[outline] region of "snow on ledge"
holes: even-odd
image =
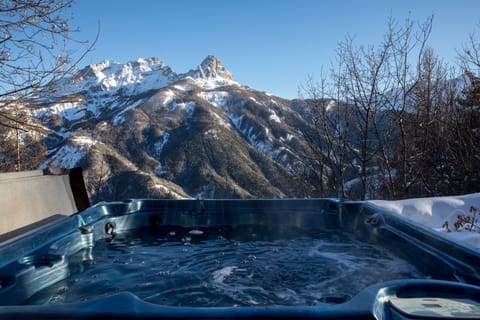
[[[455,231],[453,227],[450,233],[443,227],[446,221],[451,227],[459,214],[470,215],[470,207],[474,206],[480,210],[480,193],[468,194],[470,195],[423,198],[409,199],[393,201],[379,200],[368,201],[379,207],[403,216],[415,222],[443,233],[447,235],[454,241],[474,248],[480,251],[480,232],[471,232],[463,230]],[[480,213],[477,213],[477,225],[480,220]]]

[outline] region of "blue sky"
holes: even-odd
[[[100,23],[100,36],[94,50],[82,61],[81,66],[106,60],[112,60],[124,63],[140,58],[157,57],[178,72],[185,72],[197,66],[208,54],[214,54],[233,74],[237,81],[242,84],[286,98],[296,98],[299,86],[307,80],[310,75],[318,75],[322,67],[327,70],[335,56],[337,45],[348,34],[354,36],[356,44],[371,45],[378,44],[386,30],[387,19],[390,15],[402,22],[409,14],[413,20],[423,21],[430,15],[434,14],[433,29],[429,43],[446,62],[453,63],[458,49],[467,42],[469,34],[477,29],[480,34],[480,0],[402,0],[398,1],[378,0],[154,0],[78,0],[72,9],[74,18],[70,24],[79,28],[81,32],[75,37],[86,40],[95,38],[98,23]]]

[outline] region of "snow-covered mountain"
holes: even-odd
[[[45,130],[37,149],[25,148],[25,156],[39,163],[46,145],[46,159],[41,167],[52,169],[83,166],[92,201],[145,197],[268,198],[276,197],[347,197],[353,199],[384,197],[475,192],[479,180],[475,166],[477,151],[478,113],[460,108],[442,108],[444,122],[432,121],[421,112],[396,112],[395,104],[375,105],[375,111],[359,108],[357,103],[320,99],[305,99],[287,100],[245,86],[237,82],[230,71],[214,56],[208,56],[196,68],[184,73],[178,73],[157,58],[141,59],[123,64],[107,61],[84,68],[55,87],[51,95],[30,100],[23,110],[30,116],[29,121]],[[17,134],[11,130],[3,135],[11,141],[0,155],[1,163],[17,163]],[[451,126],[471,130],[463,134],[440,134],[441,140],[432,138],[435,131],[442,132]],[[407,133],[402,156],[398,157],[400,132]],[[422,85],[405,100],[422,99]],[[38,139],[37,135],[23,139],[25,147]],[[408,128],[400,128],[399,117],[405,117]],[[468,161],[457,161],[459,152],[463,154]],[[381,102],[399,100],[382,96]],[[425,131],[424,121],[431,134],[422,135]],[[464,89],[456,88],[457,97]],[[412,110],[418,107],[412,100]],[[454,86],[447,86],[450,93]],[[437,90],[446,90],[443,85]],[[456,99],[447,102],[459,103]]]
[[[298,162],[296,154],[306,145],[299,135],[310,125],[295,109],[296,101],[287,100],[254,90],[236,82],[233,76],[215,56],[208,56],[199,66],[185,73],[177,73],[157,58],[142,59],[124,64],[108,61],[86,67],[65,81],[57,88],[54,98],[34,100],[28,110],[32,117],[39,120],[51,133],[45,138],[48,150],[44,168],[68,168],[79,166],[84,167],[87,183],[92,199],[123,199],[131,197],[204,197],[227,198],[312,196],[314,186],[294,175]]]
[[[95,90],[112,93],[121,90],[123,94],[135,94],[161,88],[172,84],[183,79],[190,78],[198,82],[213,88],[222,85],[236,83],[231,74],[214,56],[210,55],[195,69],[189,71],[183,74],[179,74],[174,71],[157,58],[141,59],[123,64],[111,61],[107,61],[97,64],[90,65],[80,71],[71,79],[65,83],[65,88],[59,92],[64,94]]]

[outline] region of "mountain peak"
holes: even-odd
[[[197,70],[197,77],[207,79],[214,78],[222,78],[234,81],[233,75],[229,72],[221,62],[213,55],[208,55],[201,63]]]
[[[126,64],[107,60],[97,64],[91,64],[78,72],[72,79],[71,85],[64,86],[62,92],[69,93],[88,90],[113,91],[123,88],[124,92],[131,94],[154,89],[158,89],[171,84],[179,80],[189,77],[193,78],[198,84],[206,88],[215,88],[219,86],[230,85],[236,82],[232,75],[218,59],[213,55],[208,55],[198,67],[186,73],[179,74],[174,71],[160,59],[155,57],[145,59],[141,58],[125,63]]]

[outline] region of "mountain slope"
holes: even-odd
[[[72,167],[80,165],[84,168],[91,199],[109,200],[133,197],[162,197],[259,198],[307,196],[312,188],[292,174],[296,167],[296,153],[305,146],[298,134],[309,125],[293,107],[292,102],[240,85],[216,57],[208,56],[198,67],[182,74],[176,73],[157,58],[144,59],[122,64],[107,61],[84,68],[58,88],[56,98],[34,101],[29,109],[30,115],[52,131],[45,138],[48,151],[44,168]]]

